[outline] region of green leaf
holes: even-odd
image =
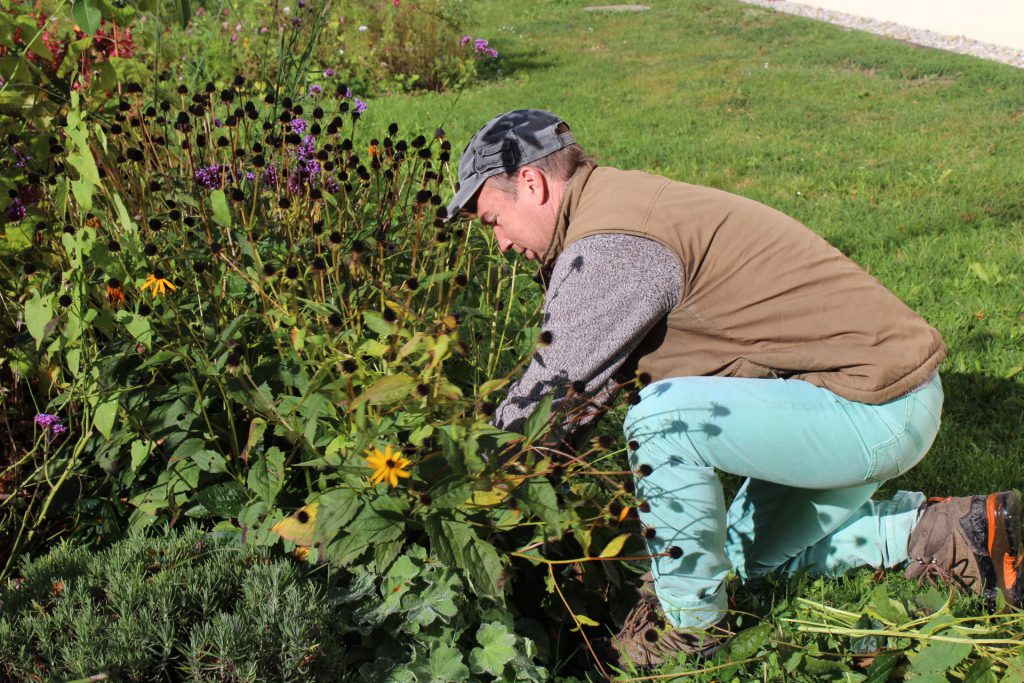
[[[619,555],[625,543],[629,538],[631,534],[624,533],[617,536],[610,541],[597,557],[606,558],[615,557]]]
[[[147,350],[151,349],[152,339],[152,330],[150,322],[147,317],[132,313],[127,313],[124,319],[126,320],[125,327],[134,340],[146,347]]]
[[[246,493],[238,482],[231,480],[203,487],[193,496],[190,502],[195,506],[186,513],[192,516],[235,517],[246,501]]]
[[[362,316],[367,327],[382,337],[386,337],[394,333],[395,325],[385,320],[382,314],[375,311],[363,311]]]
[[[583,626],[595,627],[600,626],[600,623],[582,614],[573,614],[576,621],[576,626],[569,631],[572,632],[577,632],[581,631]]]
[[[469,659],[474,673],[486,673],[500,679],[505,666],[515,658],[516,654],[515,646],[517,638],[503,624],[495,622],[482,625],[477,633],[477,640],[481,645],[471,651]]]
[[[154,448],[154,443],[147,440],[137,440],[132,442],[131,447],[131,471],[136,472],[141,465],[148,459]]]
[[[727,646],[728,660],[732,661],[752,658],[770,638],[773,630],[771,624],[761,623],[751,628],[740,631],[736,636],[729,640]]]
[[[12,223],[7,224],[3,235],[0,239],[0,254],[7,255],[19,253],[33,246],[33,241],[35,229],[30,221],[24,221],[18,224]]]
[[[550,393],[543,397],[529,418],[527,420],[523,432],[526,442],[531,442],[537,439],[547,428],[552,412],[552,407],[553,395]]]
[[[355,491],[345,488],[339,488],[325,492],[317,499],[319,505],[314,533],[315,541],[331,541],[356,515],[360,511],[361,503]]]
[[[284,454],[278,447],[272,447],[258,457],[250,469],[247,478],[247,486],[269,505],[272,505],[284,482]]]
[[[920,674],[939,674],[947,672],[957,665],[970,655],[972,648],[971,643],[957,643],[933,640],[928,642],[922,650],[911,658],[911,670]]]
[[[224,191],[219,189],[211,192],[209,198],[213,218],[215,222],[223,227],[231,228],[231,214],[226,199]]]
[[[427,664],[428,670],[424,671],[418,669],[416,673],[422,674],[422,678],[418,677],[419,680],[441,683],[460,683],[470,678],[470,670],[465,664],[459,650],[455,647],[448,645],[441,645],[431,652],[429,660]]]
[[[47,329],[54,317],[52,295],[41,296],[37,293],[33,298],[26,302],[24,312],[25,322],[29,332],[36,341],[38,349],[42,340],[46,335]]]
[[[453,508],[465,503],[471,494],[470,480],[464,475],[453,474],[442,478],[429,489],[431,500],[430,506],[435,509],[442,509]]]
[[[498,595],[502,592],[504,580],[502,562],[494,547],[478,537],[469,524],[451,519],[438,514],[429,516],[424,520],[424,526],[429,537],[434,554],[449,567],[464,571],[468,579],[478,593],[486,595]]]
[[[409,395],[417,382],[411,377],[403,373],[385,376],[376,382],[358,396],[350,403],[349,408],[354,409],[364,403],[372,405],[391,403]]]
[[[95,5],[94,0],[75,0],[72,7],[72,14],[76,23],[83,32],[90,36],[96,32],[100,25],[102,17],[102,13]]]
[[[560,528],[561,518],[555,490],[545,477],[527,479],[523,484],[514,491],[513,495],[525,510],[537,516],[547,526],[547,533],[556,533]]]
[[[116,396],[109,397],[95,408],[93,423],[97,430],[105,437],[109,440],[112,432],[115,419],[117,414],[118,402]]]
[[[871,599],[867,609],[868,613],[884,622],[895,625],[905,623],[908,619],[908,615],[903,605],[899,602],[889,597],[886,590],[886,586],[883,584],[878,586],[872,593]]]
[[[975,661],[968,670],[964,676],[963,683],[997,683],[997,679],[994,673],[991,671],[992,663],[989,659],[983,657]]]
[[[190,0],[174,0],[174,8],[182,29],[186,29],[192,15],[191,11]]]

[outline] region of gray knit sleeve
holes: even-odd
[[[615,395],[613,376],[652,328],[679,303],[681,295],[681,267],[676,255],[655,240],[624,234],[600,234],[581,239],[570,245],[558,258],[551,273],[545,301],[542,329],[550,343],[539,347],[521,378],[511,386],[506,397],[496,410],[494,424],[500,428],[512,431],[522,431],[525,422],[545,394],[552,393],[557,406],[571,394],[574,402],[587,402],[586,411],[597,415],[603,402]],[[593,420],[577,415],[573,423],[561,425],[566,436]],[[585,393],[569,392],[573,382],[585,383]]]

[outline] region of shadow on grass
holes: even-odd
[[[497,66],[480,70],[477,80],[477,84],[499,82],[506,79],[515,77],[521,74],[536,71],[543,71],[556,66],[560,63],[549,53],[538,48],[524,49],[518,47],[502,51],[501,59]]]

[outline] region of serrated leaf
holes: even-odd
[[[625,543],[629,538],[631,534],[624,533],[617,536],[610,541],[597,557],[604,558],[609,558],[618,556],[622,549]]]
[[[375,311],[365,311],[361,314],[367,327],[381,336],[386,337],[392,334],[395,328],[394,324],[389,322],[379,313]]]
[[[525,510],[535,515],[546,525],[548,533],[556,532],[560,527],[561,518],[556,493],[553,487],[545,477],[538,477],[527,480],[512,493]]]
[[[272,447],[258,457],[249,470],[247,477],[247,486],[259,495],[268,505],[272,505],[284,482],[284,454],[278,447]]]
[[[246,501],[246,493],[239,483],[233,480],[202,487],[192,498],[191,503],[202,507],[207,515],[217,517],[235,517]]]
[[[924,648],[911,658],[911,670],[922,675],[929,674],[939,674],[947,672],[964,660],[972,651],[971,643],[958,643],[932,640],[927,643]]]
[[[997,683],[997,679],[995,675],[991,670],[992,662],[986,658],[980,658],[973,663],[964,676],[963,683]]]
[[[470,582],[478,593],[488,595],[499,595],[503,589],[503,568],[501,560],[493,546],[479,538],[468,524],[443,517],[439,515],[431,515],[424,520],[424,527],[428,534],[434,554],[449,567],[463,571]]]
[[[75,0],[72,7],[72,14],[75,21],[79,28],[86,34],[90,36],[96,32],[100,25],[102,18],[102,13],[95,5],[94,0]]]
[[[465,502],[470,493],[470,480],[464,475],[453,474],[442,478],[429,489],[431,500],[430,506],[435,509],[445,509],[455,507]]]
[[[430,654],[428,678],[424,679],[432,682],[445,683],[460,683],[470,678],[470,671],[464,662],[461,654],[457,648],[447,645],[441,645]]]
[[[416,383],[413,378],[403,373],[398,373],[383,377],[365,390],[351,402],[349,408],[353,409],[364,403],[373,405],[390,403],[405,397],[410,394]]]
[[[355,491],[344,488],[338,488],[326,492],[318,498],[319,508],[315,529],[315,541],[328,541],[334,538],[356,515],[360,511],[361,503]]]
[[[549,393],[543,397],[526,422],[523,431],[523,435],[528,443],[537,439],[547,428],[552,412],[552,407],[553,395]]]
[[[514,647],[516,640],[516,636],[508,631],[507,627],[497,622],[493,622],[482,625],[476,634],[480,647],[474,648],[470,654],[470,664],[475,673],[486,673],[498,678],[502,678],[502,673],[506,665],[516,657],[516,651]]]

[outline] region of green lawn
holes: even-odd
[[[931,455],[914,470],[888,487],[920,489],[930,494],[962,494],[1024,485],[1024,193],[1024,71],[974,58],[927,49],[731,1],[664,0],[643,13],[584,12],[589,3],[576,0],[541,0],[527,4],[481,0],[467,3],[476,35],[488,37],[501,52],[501,73],[463,93],[386,98],[373,102],[367,117],[372,127],[392,118],[417,123],[427,130],[442,125],[458,150],[484,121],[507,109],[530,107],[553,109],[572,124],[578,140],[604,164],[647,170],[749,196],[797,217],[872,273],[941,331],[951,350],[942,370],[947,400],[942,430]]]

